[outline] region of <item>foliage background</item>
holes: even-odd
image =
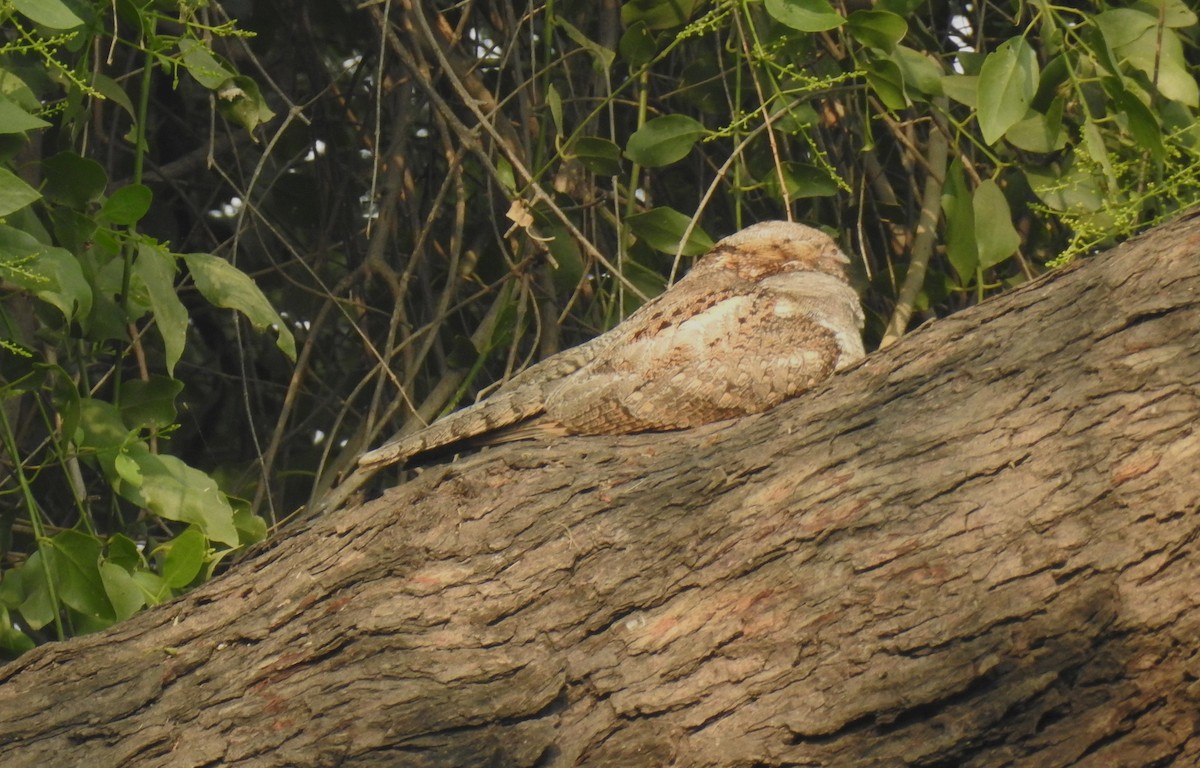
[[[926,0],[635,0],[495,2],[204,0],[11,0],[0,4],[0,432],[0,648],[13,655],[39,641],[102,627],[204,580],[226,558],[323,496],[361,451],[456,407],[527,364],[606,330],[663,287],[716,239],[754,221],[788,216],[828,229],[855,258],[855,279],[868,309],[868,347],[891,343],[917,320],[953,312],[1168,217],[1198,200],[1200,25],[1185,0],[978,2]]]

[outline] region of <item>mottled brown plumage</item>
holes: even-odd
[[[449,415],[421,431],[364,454],[358,464],[366,470],[409,460],[421,454],[486,435],[488,443],[547,434],[614,434],[686,428],[765,410],[813,386],[863,356],[861,306],[843,271],[849,261],[829,236],[803,225],[778,221],[757,224],[720,241],[679,283],[646,304],[615,328],[591,341],[551,357],[516,376],[487,399]]]

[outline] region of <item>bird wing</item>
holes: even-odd
[[[549,394],[545,417],[562,424],[568,433],[615,433],[685,428],[765,410],[819,383],[833,372],[841,351],[837,333],[822,322],[819,310],[784,293],[739,285],[715,292],[695,285],[695,296],[676,294],[677,300],[615,330],[621,332],[584,369],[564,380]]]

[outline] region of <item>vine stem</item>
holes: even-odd
[[[156,21],[150,16],[150,26],[147,38],[148,42],[145,53],[145,61],[140,85],[137,116],[135,130],[135,141],[132,178],[134,184],[141,184],[143,178],[146,130],[150,90],[153,74],[154,56],[151,50],[156,34]],[[122,310],[127,310],[131,285],[135,249],[132,242],[127,242],[123,249],[122,287],[119,299]],[[114,367],[113,385],[114,389],[114,402],[119,402],[122,382],[120,364]],[[134,233],[136,225],[130,225],[130,234]]]
[[[898,300],[880,344],[880,349],[890,346],[904,334],[912,315],[917,297],[924,284],[929,262],[932,255],[940,212],[942,191],[945,183],[948,161],[949,147],[945,123],[943,116],[949,107],[945,97],[936,97],[933,101],[933,123],[930,128],[927,158],[928,171],[925,181],[923,199],[909,265]]]
[[[52,609],[52,613],[57,639],[61,641],[65,636],[61,615],[61,605],[47,555],[51,547],[47,538],[39,516],[39,510],[20,460],[13,431],[4,408],[0,408],[0,435],[4,440],[5,449],[12,458],[14,471],[22,491],[29,514],[30,525],[33,529],[38,548],[40,565]]]

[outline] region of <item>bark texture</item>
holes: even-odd
[[[328,515],[190,595],[100,634],[38,649],[0,670],[0,764],[7,766],[359,766],[600,765],[1111,766],[1200,764],[1200,272],[1200,216],[1192,214],[1074,268],[918,331],[816,390],[763,415],[678,433],[510,445],[429,470],[374,502]]]

